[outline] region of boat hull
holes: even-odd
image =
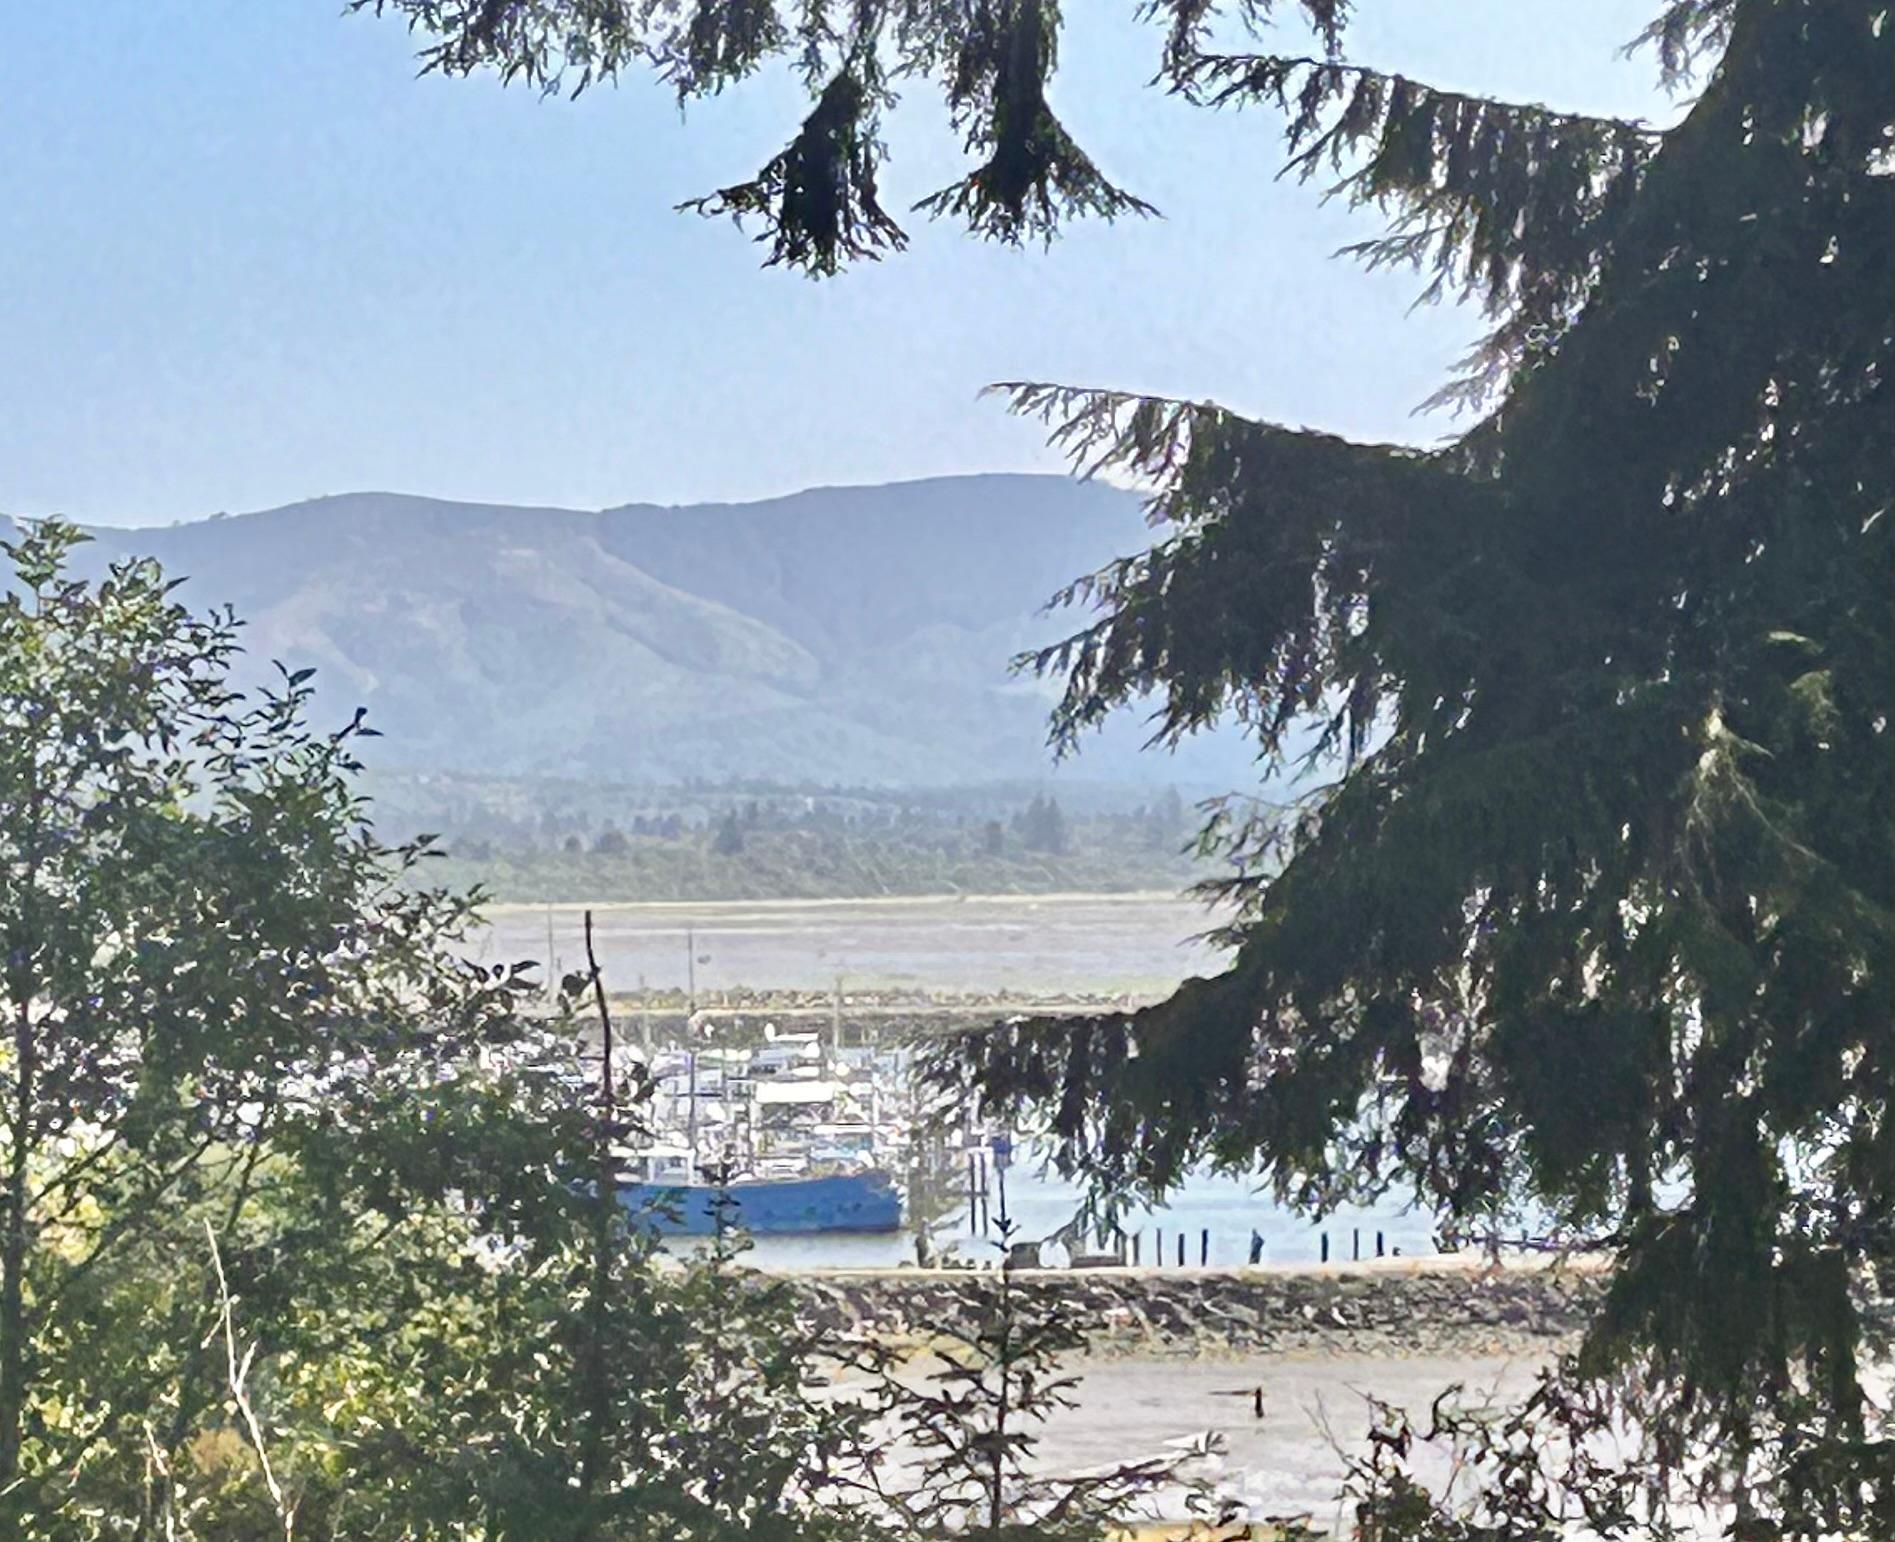
[[[886,1233],[900,1230],[902,1211],[900,1195],[887,1172],[873,1171],[789,1179],[767,1179],[735,1182],[727,1190],[735,1203],[731,1221],[753,1235],[839,1232]],[[703,1236],[715,1231],[714,1199],[718,1191],[711,1186],[629,1182],[620,1186],[619,1200],[637,1221],[668,1235]]]

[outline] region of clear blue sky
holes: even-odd
[[[673,203],[749,172],[786,138],[799,109],[792,86],[770,78],[680,116],[662,89],[642,80],[561,103],[492,82],[414,78],[411,40],[393,20],[340,16],[337,0],[90,0],[11,7],[0,63],[0,510],[117,523],[162,522],[369,487],[484,500],[574,505],[760,497],[811,485],[1056,465],[1033,428],[974,398],[986,380],[1023,376],[1215,398],[1253,414],[1362,437],[1431,440],[1450,425],[1409,416],[1476,332],[1476,319],[1449,309],[1409,313],[1413,275],[1368,275],[1328,254],[1375,225],[1273,176],[1282,159],[1274,114],[1207,114],[1148,90],[1157,37],[1127,20],[1130,4],[1074,3],[1054,103],[1111,174],[1165,211],[1165,221],[1078,228],[1049,251],[993,248],[914,220],[909,254],[823,284],[757,266],[758,251],[728,225],[670,213]],[[1586,109],[1666,117],[1650,59],[1615,56],[1655,6],[1648,0],[1361,0],[1350,54],[1430,81]],[[904,204],[952,177],[956,156],[929,95],[899,117],[889,189]]]

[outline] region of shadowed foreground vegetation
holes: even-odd
[[[904,1382],[876,1343],[823,1334],[803,1319],[788,1288],[740,1270],[743,1239],[726,1225],[704,1257],[670,1262],[616,1199],[614,1147],[637,1133],[647,1082],[636,1063],[612,1069],[607,994],[596,967],[561,981],[554,1011],[529,968],[468,964],[458,948],[473,915],[468,900],[412,881],[427,848],[378,844],[355,786],[361,721],[333,734],[308,725],[306,674],[246,700],[229,689],[233,620],[190,615],[153,563],[121,562],[97,585],[69,577],[76,530],[49,522],[3,548],[16,582],[0,598],[0,876],[6,964],[0,1100],[0,1535],[49,1539],[498,1538],[658,1542],[746,1537],[818,1542],[946,1536],[1096,1538],[1174,1476],[1165,1461],[1055,1483],[1032,1468],[1033,1423],[1065,1394],[1058,1359],[1077,1344],[1077,1328],[1017,1297],[1003,1271],[933,1381]],[[860,1396],[823,1395],[837,1366],[853,1366]],[[891,1429],[920,1462],[899,1474],[888,1461]]]

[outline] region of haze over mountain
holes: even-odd
[[[246,621],[247,668],[315,666],[322,712],[344,721],[359,703],[384,735],[371,757],[381,767],[636,781],[759,779],[783,782],[940,785],[1042,776],[1052,769],[1044,738],[1051,686],[1010,676],[1008,660],[1021,648],[1077,626],[1081,616],[1038,613],[1059,585],[1151,540],[1134,495],[1054,476],[990,475],[808,491],[759,503],[664,507],[634,504],[597,512],[451,502],[387,493],[357,493],[164,528],[96,530],[87,566],[136,552],[159,558],[197,608],[229,602]],[[1093,779],[1242,783],[1247,760],[1239,744],[1210,740],[1173,755],[1137,752],[1145,730],[1129,712],[1063,773]]]

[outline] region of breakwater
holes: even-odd
[[[1456,1255],[1452,1258],[1385,1260],[1358,1266],[1157,1271],[1113,1268],[1015,1271],[1016,1289],[1064,1310],[1082,1328],[1093,1355],[1239,1355],[1322,1352],[1373,1356],[1550,1354],[1580,1333],[1603,1294],[1604,1270],[1590,1261],[1511,1262],[1499,1267]],[[812,1317],[833,1330],[922,1339],[943,1325],[968,1321],[995,1284],[992,1271],[896,1269],[807,1273],[795,1277]]]

